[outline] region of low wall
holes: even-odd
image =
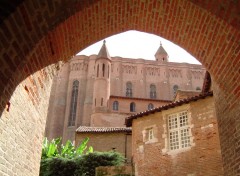
[[[134,172],[133,171],[132,166],[101,166],[96,168],[96,176],[134,176]]]

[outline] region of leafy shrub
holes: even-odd
[[[72,159],[64,158],[60,158],[54,157],[52,158],[43,159],[41,163],[41,165],[43,161],[45,165],[45,167],[41,167],[40,172],[40,176],[74,176],[74,173],[77,167],[76,162]]]
[[[42,155],[40,169],[40,176],[95,176],[95,168],[99,166],[111,166],[122,165],[124,161],[124,157],[120,153],[114,152],[93,152],[92,146],[87,149],[87,143],[89,138],[84,139],[77,149],[76,149],[70,141],[67,141],[65,145],[60,145],[61,139],[53,139],[50,143],[46,138],[44,141],[42,151]]]
[[[78,167],[75,173],[78,176],[95,176],[95,168],[101,166],[113,166],[122,165],[124,162],[124,158],[120,153],[116,152],[93,152],[95,153],[90,153],[86,155],[81,156],[83,157],[76,158],[76,162],[78,166]]]
[[[68,140],[65,145],[61,144],[60,146],[61,140],[61,138],[53,139],[51,142],[46,139],[48,138],[45,138],[43,143],[42,150],[42,159],[54,157],[59,157],[68,158],[70,159],[75,157],[80,156],[85,153],[89,153],[93,152],[93,148],[90,146],[87,150],[87,144],[89,140],[89,138],[85,138],[77,148],[75,150],[75,147],[72,142]]]

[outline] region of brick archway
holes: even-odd
[[[15,113],[24,112],[24,108],[22,110],[13,103],[16,98],[12,101],[9,101],[16,87],[21,84],[22,88],[16,90],[26,91],[30,98],[32,105],[26,105],[28,110],[41,108],[46,109],[42,104],[46,103],[40,98],[49,88],[52,73],[56,70],[56,66],[48,66],[61,60],[66,60],[77,53],[78,51],[95,42],[108,36],[133,29],[158,35],[170,40],[175,43],[184,48],[198,59],[207,69],[212,75],[215,82],[214,88],[216,99],[221,144],[224,163],[225,174],[235,175],[240,172],[239,163],[240,134],[239,121],[240,107],[239,103],[240,97],[240,60],[240,18],[239,14],[240,4],[236,1],[231,1],[217,4],[209,2],[204,3],[196,0],[186,1],[146,1],[136,0],[132,1],[118,0],[104,1],[100,0],[82,1],[46,1],[32,2],[28,0],[24,0],[15,4],[12,2],[10,10],[6,9],[6,14],[1,18],[0,29],[0,56],[0,94],[1,98],[0,105],[0,111],[3,119],[2,126],[6,124],[7,131],[8,125],[4,118],[11,117],[12,109],[18,109]],[[36,140],[41,140],[40,133]],[[27,132],[31,133],[31,129]]]

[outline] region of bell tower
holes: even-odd
[[[155,54],[156,61],[164,63],[168,62],[168,54],[163,47],[161,42],[160,41],[160,46]]]
[[[104,112],[108,111],[108,105],[110,94],[110,82],[111,62],[111,58],[108,52],[106,45],[106,41],[104,39],[103,44],[97,56],[95,63],[95,79],[94,83],[93,100],[93,113],[100,112]]]

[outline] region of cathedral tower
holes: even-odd
[[[168,62],[168,54],[163,47],[161,42],[160,41],[160,46],[155,54],[156,61],[158,61],[164,63]]]
[[[110,82],[111,62],[111,58],[109,54],[107,49],[105,39],[102,46],[102,47],[99,52],[96,59],[95,66],[95,79],[94,83],[93,102],[93,113],[103,112],[107,112],[108,108],[108,104],[110,95]]]

